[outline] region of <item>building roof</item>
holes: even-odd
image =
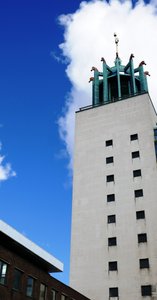
[[[7,242],[7,246],[9,246],[20,252],[22,256],[22,254],[30,258],[35,262],[37,263],[47,271],[50,272],[58,272],[63,271],[63,265],[60,261],[50,254],[37,245],[27,238],[10,226],[1,220],[0,221],[0,244],[2,240]]]

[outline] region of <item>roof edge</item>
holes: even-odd
[[[9,237],[15,241],[20,245],[21,245],[31,252],[39,257],[44,261],[45,261],[53,267],[51,268],[55,268],[57,272],[59,272],[63,271],[63,263],[50,254],[46,251],[24,236],[16,230],[6,223],[4,221],[0,220],[0,232],[1,232]]]

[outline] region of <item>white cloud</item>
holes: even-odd
[[[4,181],[10,178],[11,177],[16,176],[16,173],[13,171],[10,163],[6,163],[6,165],[4,162],[5,156],[2,156],[0,153],[0,182],[3,181]],[[0,152],[2,148],[2,145],[0,142]]]
[[[157,11],[156,0],[151,2],[149,5],[145,5],[143,0],[139,1],[133,10],[131,6],[131,1],[127,0],[122,1],[112,0],[107,4],[105,0],[92,0],[89,2],[82,2],[78,10],[74,13],[60,16],[60,23],[64,28],[64,41],[60,46],[63,55],[69,62],[66,71],[68,77],[72,84],[72,88],[66,100],[65,108],[65,112],[59,120],[59,129],[60,135],[65,144],[65,146],[70,158],[70,162],[69,166],[72,167],[74,135],[74,122],[75,112],[79,107],[91,104],[91,92],[92,88],[88,81],[91,76],[90,70],[93,65],[98,67],[101,71],[102,67],[100,59],[103,55],[108,65],[113,66],[115,57],[115,49],[113,33],[116,32],[119,38],[119,52],[123,64],[126,64],[131,53],[135,54],[134,62],[135,68],[143,60],[148,64],[145,68],[152,76],[148,78],[149,92],[155,106],[157,107],[156,75],[156,64],[157,42],[156,36],[157,24]]]

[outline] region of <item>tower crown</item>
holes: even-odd
[[[107,103],[119,100],[130,97],[135,95],[144,93],[148,92],[147,80],[146,75],[150,76],[148,72],[144,72],[143,66],[147,64],[143,60],[136,69],[134,67],[133,60],[134,56],[132,53],[130,56],[129,61],[126,66],[123,66],[119,57],[118,50],[118,44],[119,40],[116,34],[114,34],[115,38],[116,47],[116,51],[115,66],[109,67],[103,57],[101,59],[103,66],[102,72],[99,72],[97,68],[92,67],[91,71],[94,71],[94,77],[91,77],[90,80],[93,84],[93,105],[107,104]]]

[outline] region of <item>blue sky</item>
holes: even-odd
[[[64,101],[64,96],[68,90],[69,83],[65,74],[65,65],[59,64],[51,57],[51,51],[57,51],[58,45],[63,39],[63,31],[59,25],[57,19],[58,15],[74,10],[78,6],[78,1],[65,1],[60,5],[60,1],[22,0],[7,0],[0,3],[0,38],[1,42],[0,53],[0,138],[2,145],[1,153],[5,155],[5,161],[10,163],[18,175],[0,183],[0,197],[1,201],[0,218],[21,232],[65,263],[64,280],[68,280],[68,268],[70,233],[71,196],[67,168],[67,163],[65,159],[59,159],[59,154],[63,146],[58,134],[57,121],[62,109]]]
[[[0,181],[0,199],[1,203],[0,218],[62,261],[65,269],[64,273],[57,276],[63,282],[68,283],[69,269],[70,241],[71,207],[72,196],[71,181],[68,168],[68,157],[65,153],[64,143],[59,136],[57,122],[63,112],[66,98],[72,85],[69,79],[69,75],[65,73],[66,65],[57,61],[52,53],[59,57],[60,53],[58,45],[63,42],[64,26],[59,25],[58,16],[62,14],[75,13],[81,1],[77,0],[60,1],[54,0],[5,0],[0,3],[0,78],[0,140],[2,144],[1,155],[5,155],[4,164],[9,162],[17,175],[4,181]]]

